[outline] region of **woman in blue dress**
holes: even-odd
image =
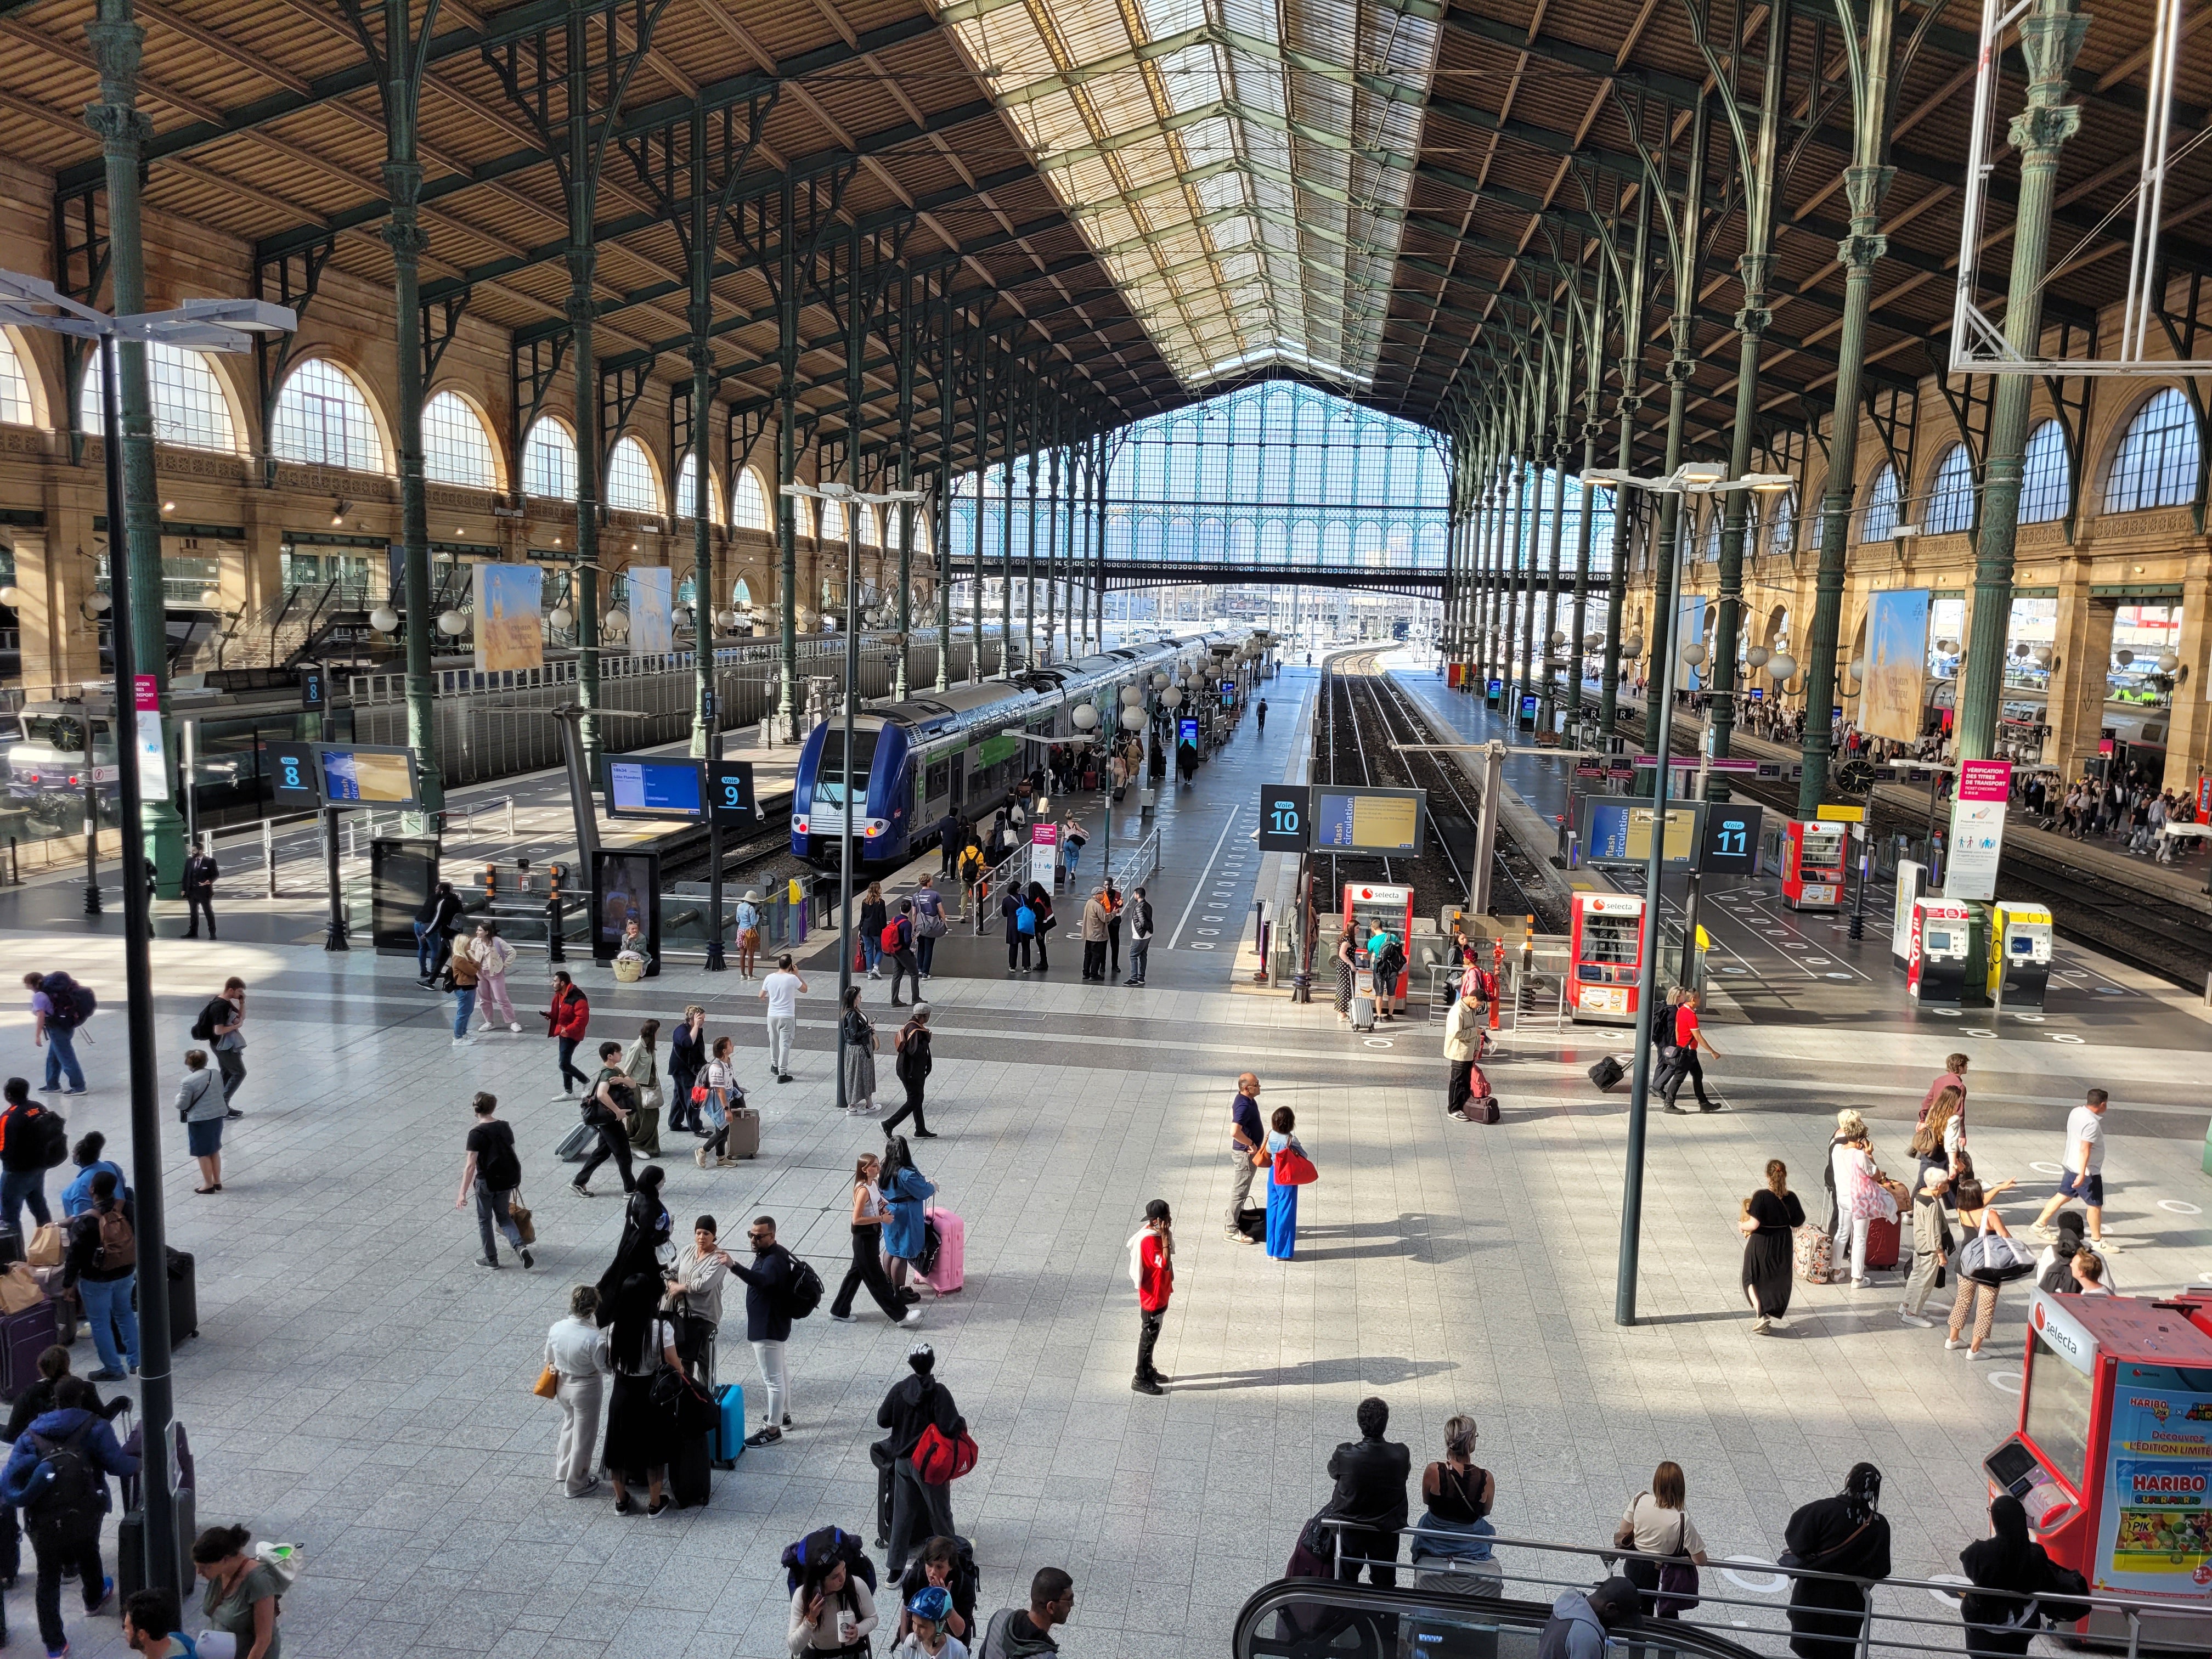
[[[937,1189],[915,1166],[907,1139],[902,1136],[890,1137],[882,1165],[881,1190],[890,1212],[883,1229],[881,1242],[889,1276],[902,1303],[919,1301],[919,1293],[908,1286],[909,1272],[924,1253],[926,1240],[926,1206]]]
[[[1286,1261],[1293,1258],[1297,1235],[1298,1187],[1275,1182],[1272,1160],[1274,1155],[1287,1147],[1307,1155],[1294,1133],[1295,1116],[1290,1107],[1276,1108],[1270,1119],[1271,1130],[1263,1145],[1270,1158],[1266,1219],[1266,1248],[1268,1257]]]

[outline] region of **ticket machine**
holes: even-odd
[[[1956,1006],[1965,1002],[1969,977],[1978,977],[1978,963],[1972,955],[1969,907],[1965,902],[1924,896],[1914,902],[1907,964],[1909,994],[1923,1003]]]
[[[1571,968],[1570,1018],[1577,1023],[1601,1023],[1633,1025],[1638,1015],[1638,986],[1642,961],[1644,899],[1639,896],[1577,891],[1571,898],[1570,945]]]
[[[1842,908],[1847,854],[1848,823],[1793,820],[1784,823],[1780,884],[1783,902],[1797,910],[1838,910]]]
[[[1986,989],[1989,999],[2008,1009],[2039,1012],[2044,1007],[2052,954],[2054,924],[2049,909],[2039,905],[2004,902],[1996,905],[1990,927]]]
[[[2212,1644],[2212,1308],[2189,1296],[2171,1303],[2124,1297],[2057,1296],[2035,1291],[2030,1300],[2018,1430],[1984,1461],[1992,1495],[2009,1492],[2024,1504],[2033,1535],[2055,1562],[2082,1573],[2092,1593],[2149,1602],[2138,1636],[2140,1650],[2204,1650]],[[2125,1613],[2100,1609],[2072,1628],[2081,1638],[2133,1645]]]
[[[1346,882],[1343,889],[1340,918],[1343,927],[1351,934],[1357,950],[1363,951],[1378,925],[1386,927],[1395,936],[1409,965],[1390,995],[1405,997],[1410,974],[1413,918],[1414,890],[1412,887]]]

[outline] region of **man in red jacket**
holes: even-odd
[[[1171,1214],[1166,1200],[1155,1198],[1146,1206],[1145,1227],[1130,1240],[1132,1276],[1139,1296],[1140,1330],[1133,1390],[1155,1396],[1164,1393],[1162,1384],[1170,1380],[1154,1369],[1153,1354],[1173,1290]]]

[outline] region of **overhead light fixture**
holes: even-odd
[[[162,503],[162,509],[165,513],[176,511],[176,502],[173,500],[164,500]]]
[[[1711,461],[1685,461],[1679,465],[1673,476],[1673,482],[1680,486],[1707,486],[1720,483],[1727,477],[1727,468],[1723,464]]]
[[[343,525],[346,514],[350,510],[351,503],[346,500],[340,498],[335,500],[330,523],[334,526]]]

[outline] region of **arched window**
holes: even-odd
[[[524,495],[573,502],[577,494],[577,453],[573,438],[565,427],[555,418],[543,416],[529,429],[521,457]]]
[[[0,331],[0,423],[33,425],[35,419],[28,381],[13,343],[3,331]]]
[[[842,544],[846,538],[845,510],[842,503],[833,499],[824,499],[820,502],[818,540],[825,544]]]
[[[1773,498],[1771,528],[1768,550],[1773,555],[1787,555],[1794,551],[1796,544],[1796,493],[1793,489],[1778,495]]]
[[[678,518],[689,520],[696,517],[696,476],[697,459],[695,453],[687,453],[679,463],[676,493]],[[713,523],[722,522],[719,498],[710,490],[710,509]]]
[[[615,447],[610,455],[606,486],[606,504],[612,509],[658,515],[663,509],[659,486],[644,447],[635,437],[624,437]]]
[[[786,498],[789,503],[793,520],[794,538],[804,538],[812,535],[811,503],[808,498],[794,496]]]
[[[2025,447],[2019,520],[2025,523],[2049,522],[2063,518],[2072,507],[2069,447],[2062,425],[2056,418],[2045,420],[2030,434]]]
[[[202,353],[161,343],[144,347],[153,405],[154,436],[157,443],[235,454],[237,445],[230,410],[214,368]],[[84,430],[95,434],[102,430],[101,358],[95,353],[88,360],[82,386],[79,416]]]
[[[1942,457],[1933,481],[1923,522],[1923,533],[1932,536],[1966,532],[1972,527],[1974,514],[1974,483],[1971,457],[1965,444],[1954,444]]]
[[[1717,562],[1720,556],[1723,513],[1720,510],[1715,510],[1711,513],[1708,530],[1703,550],[1703,560],[1707,562]]]
[[[2158,392],[2141,410],[2127,428],[2108,477],[2105,508],[2107,513],[2124,513],[2190,502],[2195,493],[2199,459],[2198,441],[2193,416],[2181,392],[2169,387]]]
[[[765,532],[773,528],[766,493],[757,471],[749,465],[739,469],[734,489],[732,514],[736,528]]]
[[[1893,540],[1893,533],[1899,522],[1899,495],[1897,473],[1893,464],[1885,463],[1871,483],[1862,520],[1862,542],[1869,543]]]
[[[740,609],[750,606],[752,600],[749,585],[745,579],[740,577],[735,580],[732,589],[732,604]]]
[[[489,490],[497,488],[496,471],[490,437],[481,419],[465,400],[452,392],[441,392],[429,399],[423,407],[422,425],[425,479],[433,483]]]
[[[380,439],[368,402],[349,375],[330,360],[315,358],[301,364],[286,380],[274,402],[269,438],[270,453],[279,458],[314,465],[372,473],[384,471]]]
[[[879,548],[882,544],[878,526],[878,520],[877,508],[864,506],[855,509],[859,516],[860,543],[865,547]]]

